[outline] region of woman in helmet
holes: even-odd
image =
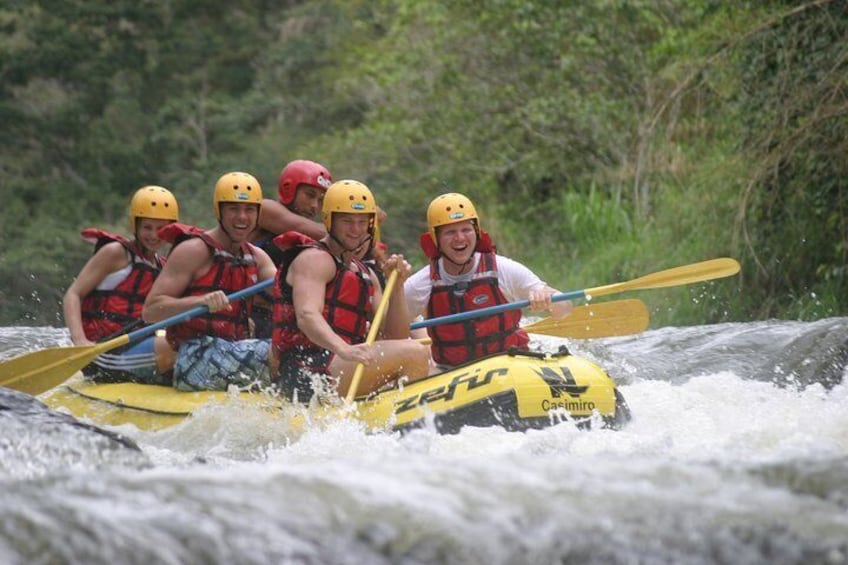
[[[172,224],[160,230],[159,236],[173,244],[167,263],[148,294],[143,311],[144,320],[149,323],[175,316],[203,304],[209,312],[167,328],[166,337],[176,356],[174,368],[174,386],[184,390],[207,389],[226,389],[229,384],[246,384],[256,379],[267,380],[267,341],[252,339],[250,316],[252,304],[250,299],[229,303],[227,295],[273,277],[276,269],[268,254],[249,242],[257,227],[262,194],[260,183],[252,175],[241,172],[231,172],[220,177],[215,185],[213,203],[218,225],[207,231],[181,224]]]
[[[372,313],[381,298],[381,289],[375,272],[359,259],[373,244],[377,208],[371,191],[359,181],[343,180],[333,184],[326,193],[322,208],[322,218],[328,234],[318,242],[302,234],[287,233],[274,240],[285,252],[274,286],[274,326],[270,358],[272,378],[291,399],[307,402],[317,392],[334,392],[346,397],[357,364],[365,364],[358,393],[366,394],[402,376],[414,380],[427,376],[429,359],[426,346],[409,339],[408,316],[402,283],[396,286],[390,299],[382,332],[384,339],[371,344],[364,343]],[[402,281],[410,272],[409,264],[399,255],[393,255],[385,260],[385,271],[397,270]]]
[[[414,317],[421,315],[432,318],[528,299],[533,310],[552,310],[555,316],[566,316],[571,310],[571,302],[551,303],[551,296],[557,292],[527,268],[519,263],[497,254],[491,239],[480,227],[478,215],[472,201],[462,194],[448,193],[433,199],[427,210],[428,232],[420,237],[421,246],[431,263],[407,279],[405,287],[409,313]],[[509,311],[455,323],[442,324],[428,328],[434,362],[443,366],[455,366],[490,354],[504,352],[511,347],[526,349],[529,341],[527,334],[519,327],[521,316],[520,310]]]
[[[94,228],[82,230],[83,239],[95,245],[95,252],[66,292],[63,301],[63,311],[71,339],[75,345],[88,345],[125,333],[141,322],[142,305],[156,278],[162,270],[165,259],[157,253],[166,243],[157,234],[159,228],[177,221],[179,217],[179,207],[176,199],[170,191],[160,186],[145,186],[135,192],[130,202],[129,223],[133,239]],[[158,375],[153,346],[154,340],[151,338],[131,348],[102,355],[84,371],[96,378],[108,380],[132,378],[138,380],[154,379]],[[163,343],[158,348],[164,350]]]

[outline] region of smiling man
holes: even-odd
[[[428,231],[420,237],[421,246],[431,263],[406,280],[405,289],[409,313],[414,318],[421,315],[434,318],[521,300],[529,300],[533,310],[549,310],[558,318],[571,312],[571,302],[551,303],[551,296],[558,291],[549,286],[524,265],[497,254],[491,238],[480,227],[479,218],[472,201],[460,193],[446,193],[430,202],[427,213]],[[530,338],[519,326],[521,310],[511,310],[460,322],[432,326],[427,330],[432,342],[431,352],[434,360],[439,366],[454,366],[491,354],[503,352],[512,347],[527,349]]]
[[[277,235],[292,231],[296,231],[314,239],[320,239],[326,235],[326,230],[319,216],[326,191],[332,183],[331,173],[324,165],[310,160],[298,159],[290,162],[284,166],[278,177],[278,199],[263,198],[258,216],[258,228],[252,236],[251,241],[267,253],[278,267],[282,260],[282,251],[272,242]],[[252,315],[256,336],[260,338],[270,338],[272,331],[271,315],[272,307],[270,293],[262,292],[255,299]]]
[[[280,172],[278,180],[278,199],[263,198],[258,220],[259,228],[253,236],[253,242],[263,248],[271,256],[275,263],[279,264],[279,251],[271,242],[277,235],[290,231],[296,231],[317,240],[326,235],[326,230],[319,217],[325,193],[333,181],[331,174],[325,165],[309,160],[299,159],[289,162]]]
[[[382,292],[375,271],[360,259],[373,247],[378,209],[372,193],[363,183],[353,180],[341,180],[329,187],[324,199],[321,215],[328,235],[317,241],[297,232],[290,232],[275,239],[285,255],[274,285],[274,325],[270,362],[273,378],[288,397],[303,402],[323,393],[346,396],[357,366],[360,362],[364,367],[358,392],[366,394],[404,375],[413,380],[427,376],[428,356],[426,346],[411,340],[403,284],[397,284],[391,294],[380,339],[369,345],[366,339],[370,322],[381,300]],[[401,255],[391,255],[382,266],[385,274],[397,269],[401,282],[411,273],[410,266]]]
[[[207,389],[226,389],[229,384],[245,385],[257,380],[268,381],[267,360],[269,340],[252,339],[250,316],[252,304],[250,299],[229,303],[227,295],[253,285],[260,281],[274,277],[276,269],[268,254],[248,241],[257,228],[262,191],[256,178],[244,172],[231,172],[220,177],[215,186],[213,203],[218,225],[209,231],[177,223],[161,228],[159,235],[173,245],[166,264],[147,296],[143,311],[144,321],[153,323],[182,313],[201,305],[207,305],[209,312],[168,328],[166,336],[169,344],[177,354],[174,370],[174,386],[184,390]]]

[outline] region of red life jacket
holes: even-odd
[[[326,245],[297,232],[288,232],[273,240],[284,252],[284,259],[277,273],[273,291],[274,296],[272,346],[278,356],[297,347],[306,355],[311,350],[323,350],[315,344],[298,328],[292,296],[293,288],[285,282],[289,266],[297,255],[306,249],[315,248],[326,252],[332,256],[336,266],[336,274],[326,287],[322,315],[329,325],[348,344],[363,343],[366,339],[374,292],[369,270],[360,260],[352,259],[357,271],[352,270],[331,253]],[[326,366],[311,366],[315,370],[326,372]]]
[[[158,233],[160,238],[170,242],[175,247],[189,238],[199,238],[206,244],[212,257],[212,265],[204,275],[191,282],[188,288],[184,291],[183,296],[192,296],[203,295],[216,290],[220,290],[228,294],[241,290],[256,283],[258,279],[258,270],[252,244],[245,242],[241,243],[239,255],[234,255],[204,231],[192,226],[176,223],[161,227]],[[252,300],[244,299],[230,303],[230,310],[223,310],[194,317],[186,321],[168,328],[166,334],[169,343],[176,350],[183,341],[203,336],[211,336],[233,341],[250,338],[249,318],[252,308]]]
[[[432,340],[432,355],[437,364],[458,365],[491,354],[503,352],[512,347],[527,350],[529,342],[528,334],[519,327],[521,316],[520,310],[510,310],[496,314],[452,323],[447,323],[429,327],[427,332]],[[441,255],[428,234],[421,235],[421,246],[431,260],[430,265],[431,292],[427,307],[427,318],[433,318],[490,307],[508,302],[499,288],[495,248],[488,234],[481,230],[475,250],[481,254],[478,266],[468,282],[449,284],[443,282],[439,272],[438,259]]]
[[[112,289],[94,290],[83,298],[81,306],[82,323],[85,335],[90,341],[97,341],[115,334],[128,325],[140,319],[145,299],[155,279],[161,271],[165,261],[163,257],[156,254],[153,261],[146,260],[143,250],[137,241],[133,241],[121,235],[111,233],[95,228],[88,228],[81,231],[83,239],[88,242],[95,243],[95,253],[106,244],[113,242],[119,242],[129,254],[131,268],[124,279]]]

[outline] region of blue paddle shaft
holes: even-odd
[[[208,307],[205,305],[198,306],[180,314],[171,317],[132,332],[128,334],[129,342],[135,342],[153,334],[158,330],[174,325],[193,317],[201,315],[208,312]],[[257,293],[272,285],[274,281],[272,277],[251,286],[233,293],[227,296],[228,300],[231,302]]]
[[[447,323],[457,322],[480,317],[497,314],[505,311],[524,308],[530,305],[529,299],[489,307],[418,321],[411,324],[410,329],[419,329]],[[585,298],[585,290],[578,290],[562,293],[558,293],[551,296],[551,302],[557,302],[567,300]]]
[[[410,329],[419,329],[446,323],[457,322],[500,313],[505,311],[524,308],[530,305],[529,299],[484,308],[415,322],[410,325]],[[200,306],[132,332],[128,334],[129,341],[134,342],[153,334],[158,330],[171,326],[196,316],[206,313],[209,309],[205,306]],[[269,278],[247,288],[228,295],[228,300],[231,302],[260,292],[273,284],[273,279]],[[553,294],[551,298],[552,302],[584,298],[586,294],[584,290]]]

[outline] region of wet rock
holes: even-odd
[[[62,472],[117,466],[138,468],[148,466],[149,462],[136,443],[123,435],[81,422],[69,415],[51,410],[38,400],[26,394],[0,387],[0,478],[30,478]]]

